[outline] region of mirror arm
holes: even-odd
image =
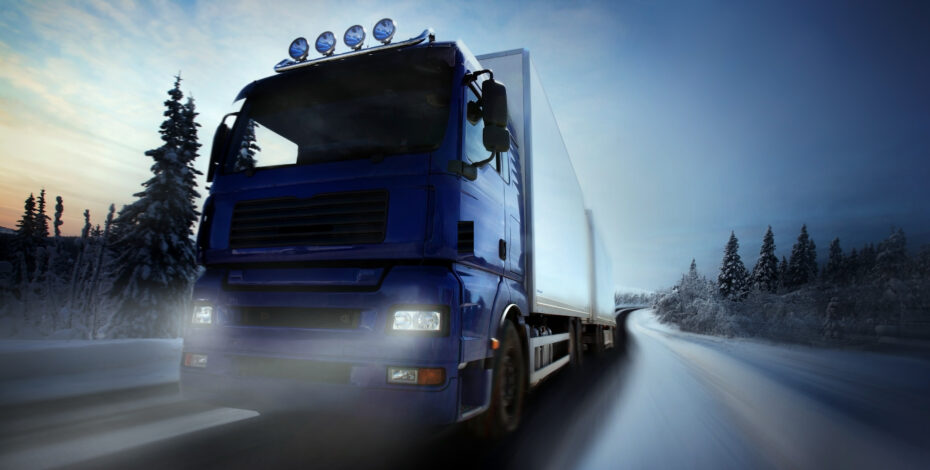
[[[469,73],[464,75],[462,83],[463,86],[470,85],[476,81],[479,76],[486,73],[489,74],[489,78],[493,79],[493,71],[489,69],[485,69]]]

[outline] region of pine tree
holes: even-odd
[[[797,242],[793,245],[791,254],[788,263],[788,267],[787,278],[785,284],[786,288],[796,288],[808,283],[811,279],[811,272],[810,268],[811,264],[810,257],[811,252],[810,245],[810,239],[807,231],[806,224],[803,224]]]
[[[760,256],[753,270],[751,277],[752,286],[757,289],[764,292],[775,292],[778,285],[778,260],[774,253],[775,249],[774,236],[770,225],[767,230],[764,236],[762,245],[760,249]]]
[[[906,245],[906,238],[902,229],[898,228],[897,230],[892,229],[891,233],[886,239],[879,243],[875,257],[875,269],[880,278],[884,280],[896,278],[901,279],[909,274],[909,262]]]
[[[255,121],[250,119],[244,131],[241,146],[234,165],[234,171],[245,171],[252,170],[255,166],[256,161],[255,156],[261,149],[256,143],[255,129],[258,125]]]
[[[44,241],[49,235],[49,223],[50,219],[46,213],[45,189],[41,188],[39,197],[37,199],[36,230],[37,237]]]
[[[692,280],[696,280],[698,279],[698,275],[696,267],[696,262],[694,258],[693,258],[689,268],[688,277],[688,278]]]
[[[858,273],[860,265],[860,261],[858,251],[854,248],[850,251],[850,255],[846,259],[843,278],[850,283],[858,283]]]
[[[718,278],[718,289],[721,295],[725,298],[733,300],[741,300],[747,294],[748,275],[747,271],[738,253],[739,245],[735,233],[731,231],[731,235],[725,249],[725,251]]]
[[[34,195],[31,193],[24,203],[24,212],[17,224],[17,228],[14,243],[22,258],[18,271],[17,276],[24,289],[30,278],[30,274],[35,270],[35,252],[39,242],[37,222],[38,215],[36,208],[36,201]]]
[[[112,263],[114,279],[110,294],[119,304],[110,327],[113,334],[129,336],[172,336],[177,335],[181,310],[186,301],[187,288],[196,271],[192,226],[198,215],[194,203],[196,196],[193,162],[197,155],[195,112],[192,100],[186,106],[181,104],[180,76],[176,76],[173,88],[168,91],[169,99],[164,102],[166,119],[159,128],[163,146],[145,153],[155,161],[151,168],[154,176],[143,184],[144,190],[134,195],[139,199],[121,210],[116,220],[118,237],[112,242],[115,255]]]
[[[819,265],[817,259],[816,246],[814,241],[811,238],[808,243],[808,253],[806,258],[807,262],[807,276],[808,282],[813,282],[818,278],[819,270]]]
[[[54,220],[54,229],[55,239],[60,238],[61,233],[60,228],[63,223],[61,218],[63,211],[63,200],[61,196],[56,196],[56,202]]]
[[[876,249],[872,243],[868,243],[859,251],[858,276],[861,282],[872,277],[875,273],[876,253]]]
[[[788,262],[785,256],[782,256],[780,263],[779,261],[778,274],[779,287],[784,287],[786,284],[788,276]]]
[[[823,277],[825,281],[833,283],[839,283],[844,281],[846,266],[846,261],[841,247],[839,238],[835,238],[830,242],[828,259],[823,272]]]

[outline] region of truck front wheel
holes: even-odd
[[[475,419],[475,426],[474,431],[481,436],[495,438],[501,437],[515,430],[519,424],[523,408],[526,389],[526,365],[519,337],[515,326],[509,322],[505,322],[500,347],[494,357],[492,390],[490,407],[484,415]]]

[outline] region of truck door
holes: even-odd
[[[505,164],[502,173],[506,175],[505,180],[505,204],[507,231],[507,247],[508,253],[506,263],[506,269],[508,273],[522,280],[525,271],[524,240],[523,214],[524,208],[523,200],[524,196],[521,161],[519,152],[515,143],[511,141],[511,151],[502,155],[502,159]]]
[[[493,158],[490,163],[479,168],[477,178],[472,181],[465,181],[462,187],[461,219],[466,225],[460,225],[459,240],[459,251],[464,260],[481,267],[503,275],[507,255],[506,248],[508,237],[506,231],[506,212],[504,206],[505,183],[501,171],[501,158]],[[474,125],[468,121],[466,102],[479,99],[467,86],[464,91],[465,99],[462,108],[463,141],[462,152],[464,161],[474,163],[487,159],[491,154],[483,145],[483,121],[479,119]],[[462,246],[462,241],[468,239],[468,230],[473,230],[472,247]]]

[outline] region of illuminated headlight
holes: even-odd
[[[209,305],[195,305],[193,311],[192,319],[192,323],[196,325],[207,325],[212,324],[213,320],[213,307]]]
[[[350,49],[357,50],[363,46],[366,34],[364,28],[360,25],[354,25],[348,28],[344,34],[344,42]]]
[[[385,18],[376,23],[373,29],[373,35],[375,39],[384,44],[388,44],[394,35],[396,28],[395,22],[389,18]]]
[[[309,45],[307,40],[302,37],[298,37],[290,44],[289,49],[289,54],[292,59],[296,61],[303,61],[307,57],[309,50]]]
[[[396,331],[411,331],[442,332],[442,314],[437,311],[403,310],[394,311],[393,318],[392,329]]]
[[[336,43],[336,39],[334,35],[331,31],[325,31],[318,36],[315,42],[316,51],[325,56],[331,55],[333,53]]]

